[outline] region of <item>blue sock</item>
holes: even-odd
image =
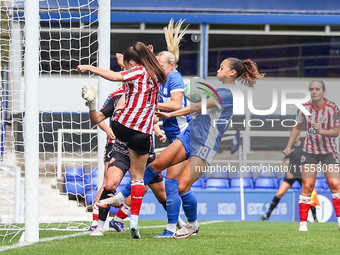
[[[158,173],[153,170],[150,165],[147,165],[146,170],[145,168],[144,179],[144,185],[145,185],[149,184],[154,177],[158,175]]]
[[[167,198],[166,207],[167,205],[167,211],[168,223],[171,224],[175,224],[177,223],[180,210],[181,203],[181,199],[178,192],[178,180],[170,179],[166,178],[165,181],[165,187]]]
[[[180,194],[181,200],[182,198],[183,209],[188,220],[188,222],[193,222],[197,220],[197,200],[195,195],[190,189],[189,191],[183,194]]]
[[[131,180],[130,180],[123,189],[122,191],[121,189],[121,192],[126,199],[131,193]]]
[[[158,175],[158,173],[157,173],[152,169],[150,165],[148,165],[145,170],[144,177],[144,185],[145,185],[149,184],[154,177]],[[128,197],[131,193],[131,180],[124,188],[121,192],[124,196],[124,197]]]

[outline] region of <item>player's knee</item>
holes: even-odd
[[[121,181],[115,180],[108,180],[105,186],[106,188],[112,190],[116,190],[120,182]]]
[[[311,194],[314,188],[314,184],[312,182],[306,181],[307,182],[303,182],[302,189],[304,193],[308,193],[308,194],[310,193]]]
[[[182,182],[183,183],[179,182],[178,187],[179,194],[183,194],[189,191],[190,190],[190,186],[189,186]]]
[[[339,181],[337,180],[331,180],[333,181],[328,181],[328,185],[332,193],[334,193],[339,192],[340,188],[339,187]]]

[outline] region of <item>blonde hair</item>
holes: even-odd
[[[160,52],[157,56],[164,56],[168,59],[169,63],[177,63],[179,59],[179,44],[186,32],[188,25],[184,27],[182,32],[180,33],[181,28],[185,20],[181,20],[177,22],[174,25],[174,21],[175,20],[171,19],[168,25],[168,26],[163,28],[165,35],[167,46],[168,51],[164,51]]]

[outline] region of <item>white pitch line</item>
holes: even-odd
[[[57,240],[61,240],[66,238],[80,236],[89,234],[89,233],[86,229],[86,232],[80,233],[71,234],[69,235],[52,237],[44,238],[41,239],[37,242],[30,242],[20,243],[8,246],[4,246],[0,247],[0,252],[17,248],[28,246],[34,244],[34,243],[52,241]],[[211,221],[203,222],[199,223],[199,225],[203,225],[217,223],[223,222],[224,221],[217,220],[215,221]],[[153,228],[162,228],[167,226],[165,225],[159,225],[157,226],[150,226],[138,227],[142,229]]]

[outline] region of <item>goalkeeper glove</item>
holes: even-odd
[[[82,88],[82,97],[87,101],[86,104],[89,108],[90,111],[95,110],[96,110],[96,94],[97,90],[95,86],[92,86],[92,90],[90,90],[85,84]]]

